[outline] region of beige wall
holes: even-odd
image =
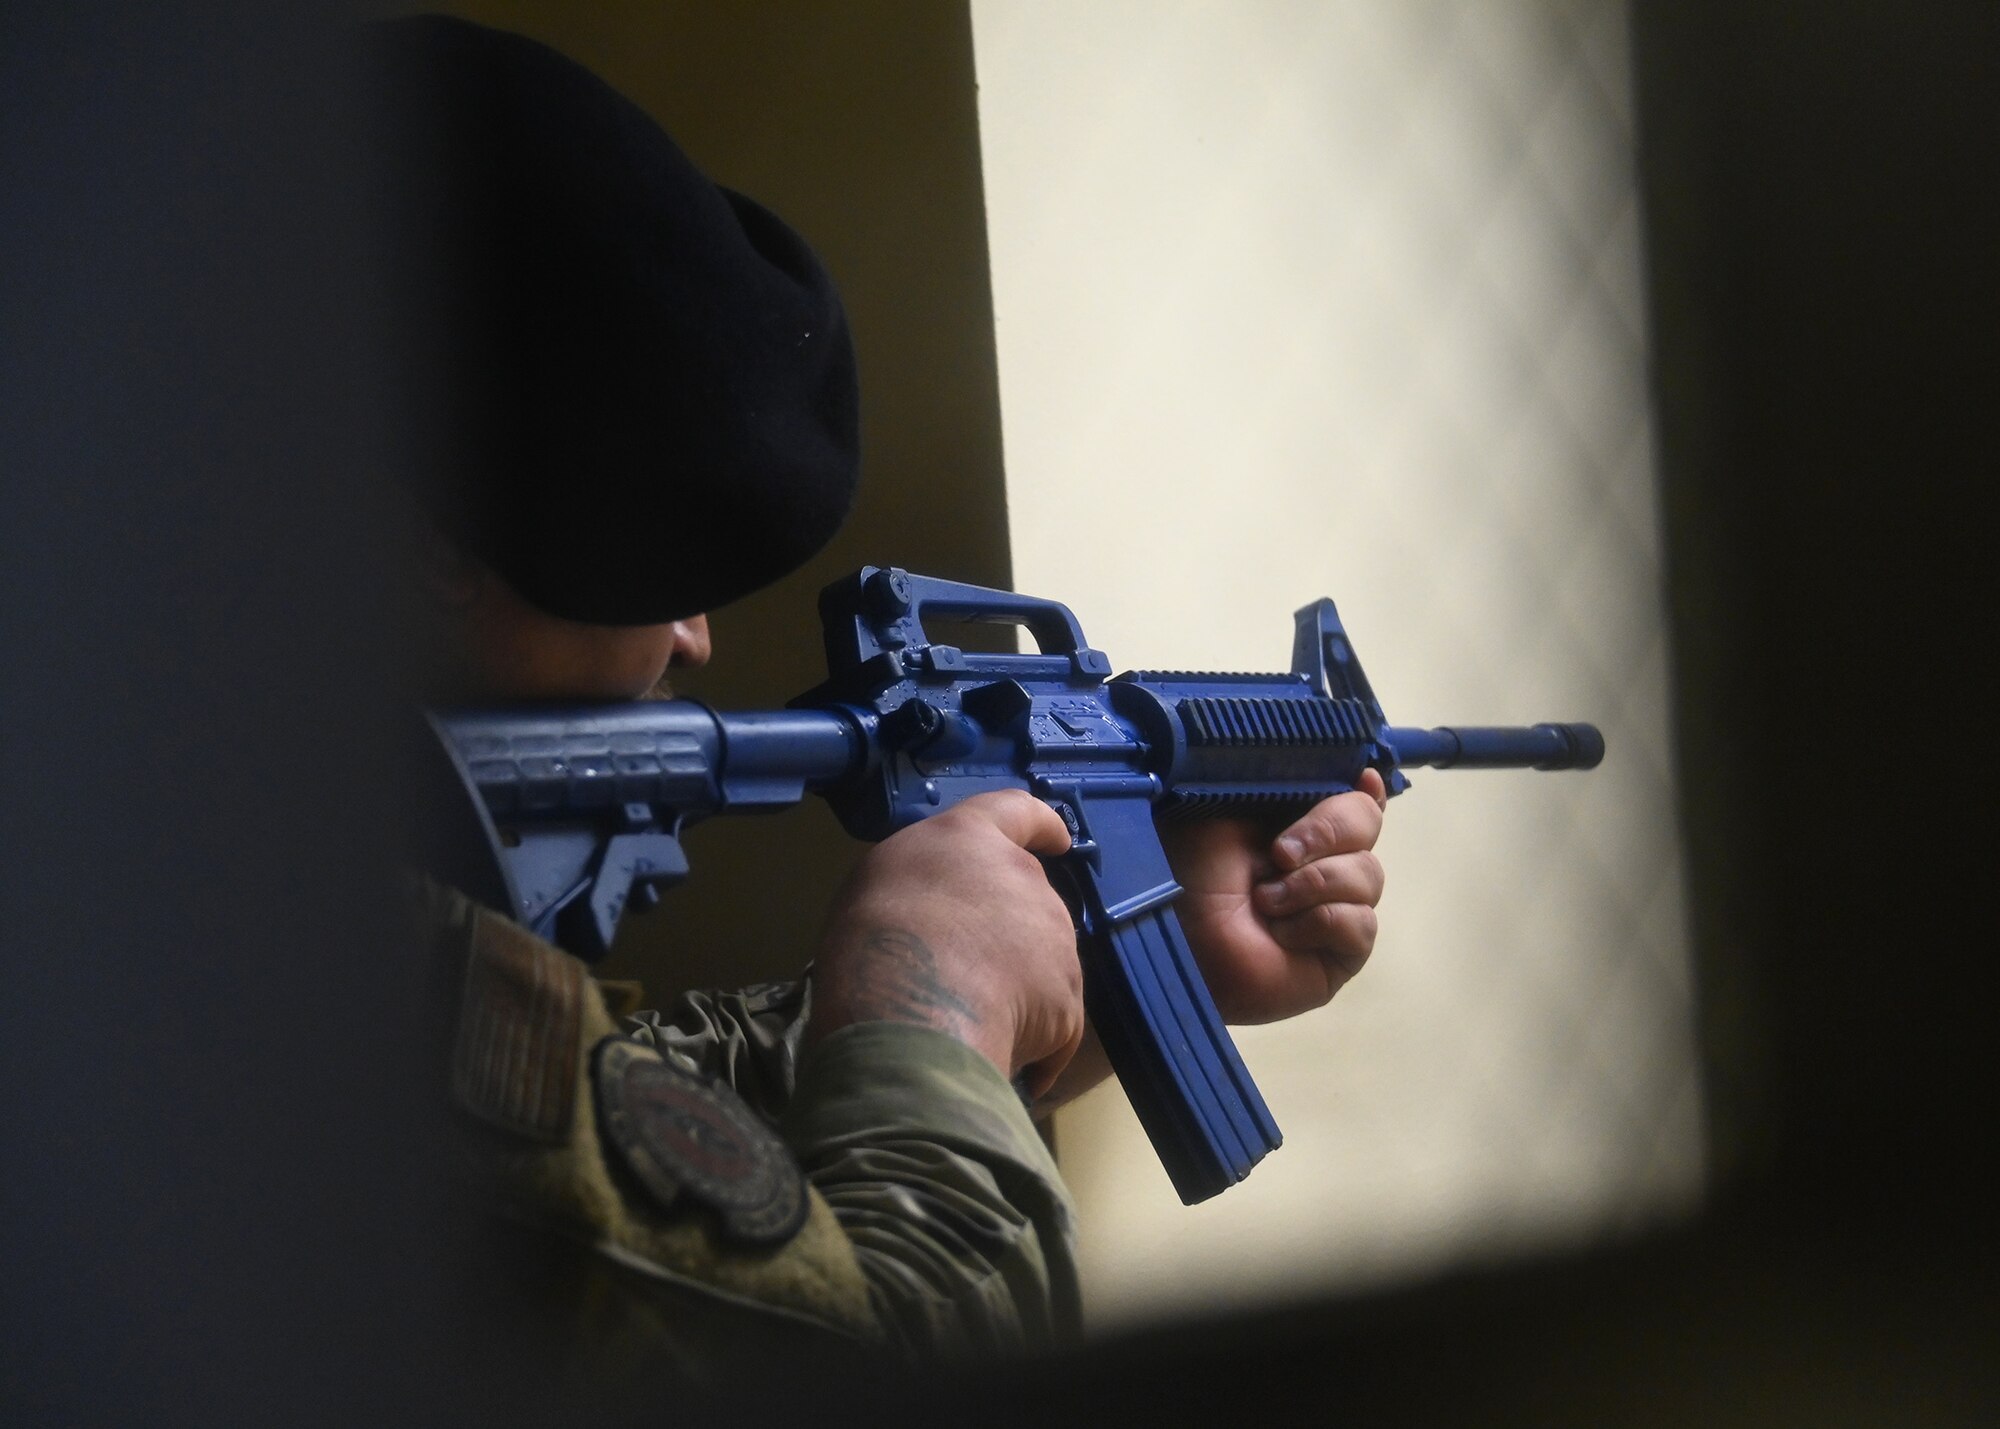
[[[1400,724],[1595,719],[1612,753],[1592,776],[1425,772],[1392,808],[1381,850],[1390,875],[1376,960],[1327,1010],[1240,1039],[1288,1139],[1244,1185],[1197,1209],[1178,1205],[1115,1087],[1066,1115],[1059,1138],[1082,1207],[1089,1303],[1099,1325],[1370,1283],[1616,1231],[1686,1207],[1701,1180],[1701,1111],[1692,1055],[1671,778],[1623,11],[1610,3],[1409,5],[1404,0],[1161,6],[1136,0],[975,0],[973,7],[1015,571],[1020,588],[1065,599],[1116,667],[1282,669],[1296,606],[1332,594],[1392,719]]]

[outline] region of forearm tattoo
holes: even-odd
[[[851,1006],[869,1018],[932,1027],[963,1039],[979,1026],[979,1016],[973,1007],[955,993],[939,975],[937,956],[921,938],[899,930],[870,932],[855,953],[843,961],[841,972]]]

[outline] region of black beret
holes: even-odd
[[[393,147],[389,237],[402,258],[399,308],[416,358],[401,386],[421,449],[418,491],[444,529],[545,611],[597,624],[652,624],[706,610],[766,585],[800,565],[829,540],[850,508],[858,467],[858,403],[851,338],[836,290],[808,245],[765,208],[708,180],[650,116],[579,65],[534,40],[449,18],[429,16],[371,24],[367,48]]]

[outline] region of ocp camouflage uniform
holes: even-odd
[[[838,1030],[800,1057],[809,990],[803,982],[684,996],[671,1011],[617,1019],[582,962],[451,891],[425,884],[422,913],[457,1008],[451,1041],[451,1096],[467,1122],[463,1159],[469,1180],[519,1228],[550,1243],[527,1255],[537,1295],[562,1297],[593,1361],[675,1355],[691,1376],[752,1350],[847,1346],[924,1359],[1037,1351],[1073,1337],[1080,1320],[1071,1204],[1048,1151],[1007,1080],[982,1056],[940,1032],[894,1023],[865,1023]]]

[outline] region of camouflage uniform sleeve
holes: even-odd
[[[734,992],[692,992],[679,997],[669,1014],[653,1011],[638,1012],[625,1020],[627,1035],[655,1046],[697,1072],[726,1082],[771,1122],[779,1121],[790,1103],[796,1079],[800,1040],[809,1006],[809,985],[803,981],[754,985]]]
[[[944,1033],[878,1021],[843,1028],[815,1047],[801,1068],[798,1088],[783,1126],[787,1141],[851,1240],[879,1315],[892,1338],[913,1354],[958,1357],[1045,1349],[1075,1338],[1081,1321],[1072,1204],[1049,1154],[1011,1085],[987,1059]]]
[[[1073,1207],[1046,1146],[1005,1078],[985,1058],[943,1033],[894,1023],[867,1023],[840,1030],[801,1059],[799,1048],[809,997],[805,984],[790,984],[684,997],[668,1019],[652,1013],[634,1021],[632,1033],[711,1075],[727,1079],[781,1129],[809,1178],[851,1241],[878,1317],[896,1343],[913,1358],[960,1358],[1045,1349],[1075,1338],[1080,1322]]]
[[[871,1292],[846,1233],[789,1152],[737,1097],[712,1094],[702,1080],[657,1071],[668,1055],[619,1034],[604,998],[580,961],[450,890],[423,881],[415,889],[415,912],[432,945],[441,1025],[449,1028],[443,1065],[456,1111],[450,1147],[469,1235],[490,1241],[491,1291],[565,1341],[555,1351],[593,1373],[642,1373],[664,1361],[692,1382],[726,1383],[745,1364],[774,1356],[801,1364],[851,1357],[884,1342]]]

